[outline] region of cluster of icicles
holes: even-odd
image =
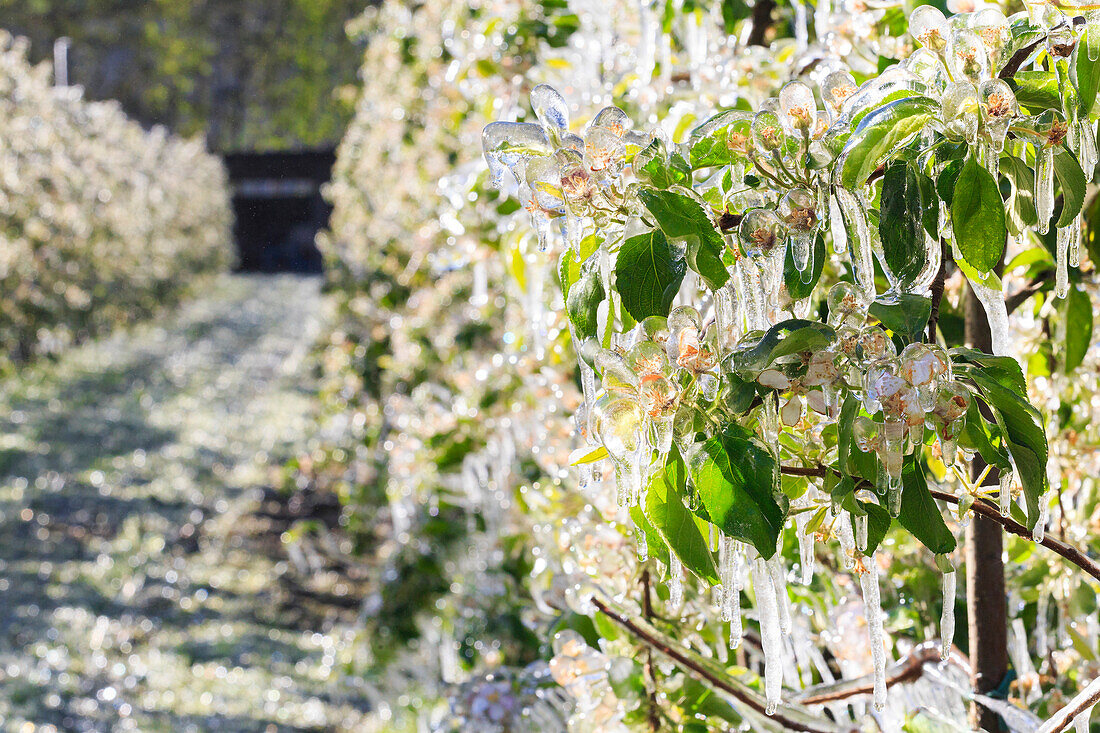
[[[814,240],[828,230],[836,253],[848,256],[855,284],[842,284],[829,294],[830,320],[838,335],[834,347],[811,355],[806,374],[771,368],[751,377],[789,397],[782,407],[770,398],[761,409],[765,443],[776,446],[780,425],[800,422],[803,398],[817,411],[835,419],[840,382],[860,393],[865,413],[853,426],[858,447],[878,454],[884,472],[875,483],[891,515],[899,511],[902,457],[921,445],[926,424],[936,430],[946,462],[955,460],[957,435],[970,402],[969,392],[952,378],[949,356],[936,345],[912,344],[899,354],[880,328],[866,325],[866,306],[876,299],[875,259],[891,284],[885,298],[902,293],[926,294],[942,262],[939,241],[927,236],[924,265],[917,272],[893,273],[868,214],[873,196],[867,186],[845,189],[828,172],[843,170],[847,151],[831,145],[890,96],[923,95],[941,102],[941,113],[921,132],[924,162],[938,135],[973,145],[981,161],[996,177],[1002,150],[1024,157],[1029,144],[1036,158],[1035,200],[1040,232],[1045,232],[1053,213],[1053,155],[1064,140],[1091,176],[1098,158],[1094,127],[1070,110],[1031,117],[1021,115],[1011,88],[995,74],[1006,59],[1012,21],[993,7],[947,19],[934,8],[922,5],[910,17],[910,32],[922,47],[909,58],[860,86],[846,69],[832,71],[818,84],[823,110],[807,83],[791,81],[756,113],[724,112],[696,129],[688,142],[676,147],[663,131],[635,132],[627,115],[616,106],[601,109],[581,135],[569,131],[569,107],[557,91],[543,83],[530,94],[537,123],[495,122],[485,128],[482,141],[494,185],[516,185],[545,252],[557,223],[567,252],[576,260],[584,234],[596,232],[601,242],[593,256],[609,299],[599,306],[599,333],[611,332],[613,350],[578,343],[585,407],[577,422],[593,446],[603,445],[614,463],[620,504],[630,507],[641,502],[650,467],[662,465],[675,439],[691,441],[692,404],[715,401],[724,369],[737,372],[737,353],[751,349],[785,311],[801,318],[809,313],[809,299],[789,303],[782,280],[787,251],[806,283],[812,278]],[[730,283],[704,297],[701,310],[680,305],[666,318],[648,318],[628,334],[614,333],[612,277],[615,247],[644,210],[636,195],[645,163],[663,150],[677,150],[686,158],[694,142],[716,135],[723,139],[734,161],[680,192],[696,199],[705,210],[722,209],[741,217],[735,232],[724,235],[734,255]],[[734,538],[717,537],[721,584],[716,590],[723,620],[731,624],[731,645],[740,641],[739,597],[750,565],[766,660],[765,687],[770,712],[780,703],[782,637],[789,624],[786,572],[778,553],[767,559]],[[850,567],[859,569],[875,670],[874,703],[881,708],[885,694],[885,656],[876,562],[857,556],[866,545],[867,520],[830,506],[828,516]],[[1011,352],[1004,292],[975,277],[971,282],[988,315],[996,355]],[[1080,256],[1081,216],[1057,231],[1057,296],[1068,293],[1068,268]],[[1047,32],[1050,50],[1062,57],[1076,39],[1072,24],[1050,6],[1036,21]],[[953,639],[955,575],[944,558],[942,636],[945,657]],[[800,532],[802,579],[809,583],[813,566],[813,537]],[[674,606],[682,601],[681,565],[670,552],[670,593]],[[1002,474],[1001,511],[1008,513],[1012,497],[1012,472]],[[953,243],[950,215],[941,202],[939,237]],[[689,301],[699,294],[690,274],[678,298]],[[695,445],[678,445],[690,465],[699,453]],[[812,512],[799,512],[795,520],[801,531]],[[803,501],[829,499],[813,488]],[[583,484],[593,475],[590,463],[581,466]],[[936,162],[931,169],[934,178],[944,165]],[[1042,517],[1035,532],[1042,539]]]

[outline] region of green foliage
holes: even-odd
[[[997,183],[986,169],[980,165],[975,157],[970,157],[962,166],[957,180],[953,187],[951,210],[953,229],[959,250],[968,263],[980,271],[985,272],[993,269],[1001,258],[1007,239],[1007,228],[1004,206]]]
[[[625,239],[621,246],[616,263],[616,275],[617,289],[621,296],[623,305],[634,319],[638,321],[653,315],[667,316],[673,299],[679,290],[686,271],[686,265],[683,253],[679,248],[671,244],[660,230],[654,230]]]
[[[644,206],[668,239],[685,246],[688,265],[703,278],[711,289],[720,288],[730,277],[722,259],[725,243],[708,214],[698,202],[684,191],[676,188],[665,191],[642,188],[638,195]]]

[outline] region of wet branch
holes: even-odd
[[[634,638],[671,659],[697,677],[704,680],[760,714],[765,714],[765,706],[761,700],[739,688],[728,679],[714,673],[698,663],[680,647],[667,644],[638,623],[615,610],[598,598],[592,600],[597,609],[616,624],[631,634]],[[823,722],[819,725],[794,719],[785,713],[782,707],[769,717],[773,721],[791,730],[809,733],[832,733],[838,729],[831,724]]]
[[[1100,564],[1085,554],[1081,550],[1047,534],[1039,544],[1054,552],[1079,568],[1100,582]],[[1010,517],[1002,516],[998,508],[985,499],[976,499],[971,508],[974,512],[1001,525],[1004,530],[1027,539],[1034,539],[1031,530]],[[828,470],[840,475],[838,471],[821,465],[811,467],[781,466],[781,473],[785,475],[824,478]],[[952,493],[930,488],[930,492],[933,497],[952,504],[959,504],[959,498]]]
[[[936,276],[930,287],[931,299],[931,308],[927,326],[927,341],[932,344],[936,344],[936,333],[940,312],[940,308],[945,287],[946,271],[948,253],[945,239],[940,238],[941,258],[940,266]]]

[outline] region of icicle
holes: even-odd
[[[856,549],[861,553],[865,553],[867,548],[868,540],[868,529],[869,519],[867,514],[852,516],[854,539]]]
[[[1002,470],[999,480],[1000,484],[999,498],[999,507],[1001,515],[1005,517],[1009,515],[1011,507],[1011,493],[1013,474],[1011,470]]]
[[[668,570],[669,606],[674,610],[678,610],[683,601],[682,564],[675,552],[670,551],[669,555],[670,559]]]
[[[845,569],[852,570],[855,566],[855,543],[850,524],[848,512],[842,511],[837,517],[834,522],[835,531],[838,542],[841,547],[843,556],[842,559]]]
[[[884,710],[886,701],[886,687],[885,678],[886,656],[884,645],[883,626],[877,564],[873,553],[866,565],[866,572],[860,574],[860,580],[871,649],[874,675],[873,696],[873,705],[876,710]]]
[[[814,512],[804,511],[796,516],[795,522],[798,535],[799,551],[799,558],[801,574],[800,579],[803,585],[809,585],[812,581],[815,568],[815,538],[813,534],[804,531]]]
[[[1050,596],[1045,593],[1040,593],[1037,603],[1036,618],[1036,651],[1039,658],[1044,660],[1047,656],[1049,651],[1049,628],[1048,613]]]
[[[752,579],[760,627],[762,645],[765,661],[765,690],[767,703],[766,714],[773,715],[777,710],[781,697],[784,652],[780,627],[780,613],[777,603],[777,597],[767,563],[764,559],[758,556],[754,561]]]
[[[846,252],[848,247],[847,234],[844,218],[838,201],[835,196],[829,196],[829,221],[833,244],[833,251],[837,254],[842,254]]]
[[[734,591],[733,605],[734,609],[730,621],[730,626],[729,645],[731,649],[737,649],[741,645],[743,638],[743,627],[740,606],[739,591]]]
[[[1093,179],[1098,158],[1098,153],[1095,132],[1091,122],[1086,120],[1079,123],[1079,157],[1082,169],[1085,174],[1086,180],[1090,181]]]
[[[795,12],[794,25],[795,38],[799,51],[806,51],[808,44],[808,34],[807,11],[804,3],[799,0],[792,0],[792,4]]]
[[[1002,288],[998,280],[996,288],[978,278],[968,279],[975,295],[981,303],[985,311],[990,328],[992,342],[993,354],[999,356],[1010,356],[1012,351],[1012,340],[1010,332],[1007,309]]]
[[[857,195],[844,189],[837,188],[835,192],[836,198],[851,233],[854,237],[854,241],[849,241],[849,247],[857,281],[868,300],[874,300],[875,296],[873,253],[871,232],[865,214],[868,206]]]
[[[631,522],[633,526],[637,556],[639,563],[644,563],[648,558],[648,542],[644,531],[635,524],[632,517]]]
[[[779,617],[780,632],[785,635],[789,634],[791,625],[789,597],[787,591],[787,572],[782,560],[781,554],[777,551],[767,562],[768,569],[776,595]]]
[[[1069,265],[1073,267],[1080,267],[1080,248],[1083,231],[1082,216],[1079,212],[1068,228],[1072,230],[1066,235],[1070,237],[1068,253],[1069,255]]]
[[[1033,530],[1032,538],[1035,543],[1041,543],[1045,536],[1045,529],[1049,512],[1049,503],[1041,499],[1039,510],[1039,515]]]
[[[1054,175],[1053,162],[1053,148],[1044,146],[1038,151],[1038,163],[1036,171],[1035,184],[1036,198],[1035,203],[1038,219],[1037,231],[1041,234],[1045,234],[1048,230],[1050,221],[1054,208],[1054,194],[1053,179]]]
[[[1073,718],[1073,722],[1075,733],[1089,733],[1089,723],[1093,708],[1092,706],[1080,712]]]
[[[1064,227],[1058,227],[1056,235],[1056,283],[1054,293],[1056,298],[1065,298],[1068,294],[1069,288],[1068,269],[1069,263],[1068,250],[1071,236],[1077,235],[1079,228],[1072,225]]]
[[[950,657],[955,630],[955,618],[956,572],[952,571],[943,573],[942,579],[943,602],[940,625],[941,645],[941,659],[946,660]]]
[[[715,291],[714,296],[715,324],[718,330],[718,337],[717,344],[721,355],[728,354],[735,344],[737,337],[735,314],[735,294],[732,282]]]
[[[721,620],[730,624],[730,647],[734,649],[738,648],[742,640],[743,633],[740,606],[740,593],[742,585],[740,577],[741,563],[743,558],[737,541],[723,535],[719,541],[719,574],[722,589]]]

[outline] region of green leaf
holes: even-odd
[[[624,240],[619,251],[616,266],[616,287],[621,297],[623,306],[635,320],[640,321],[652,315],[667,316],[672,302],[679,290],[686,271],[685,255],[680,248],[671,244],[660,230],[653,230]]]
[[[557,274],[559,287],[563,294],[567,294],[570,288],[580,277],[582,264],[598,249],[601,239],[595,234],[589,234],[582,239],[579,246],[579,252],[575,253],[568,249],[563,250],[559,258]]]
[[[693,170],[715,166],[728,165],[741,157],[729,149],[728,140],[731,133],[740,134],[751,140],[751,115],[741,110],[728,110],[718,113],[694,129],[691,134],[687,143],[690,166]]]
[[[690,185],[691,173],[687,163],[677,151],[670,156],[665,144],[660,138],[656,138],[647,146],[636,154],[632,162],[632,166],[638,178],[642,183],[662,189],[666,189],[674,185],[686,183]]]
[[[1007,209],[1008,219],[1012,233],[1019,234],[1036,225],[1038,221],[1035,205],[1034,172],[1023,160],[1013,156],[1001,156],[999,169],[1011,185]]]
[[[729,273],[722,261],[722,255],[725,249],[725,241],[708,214],[700,203],[679,186],[669,190],[642,188],[638,193],[640,199],[668,239],[674,242],[683,242],[686,247],[687,265],[700,275],[712,290],[718,289],[728,281]]]
[[[575,466],[595,462],[606,458],[609,454],[605,446],[600,446],[592,450],[582,454],[578,458],[571,460],[570,465]],[[570,459],[574,458],[571,454]]]
[[[905,293],[891,296],[889,300],[875,300],[867,311],[882,323],[886,328],[910,341],[919,341],[926,328],[931,311],[931,299],[927,297]]]
[[[948,162],[941,171],[936,180],[936,189],[939,196],[944,202],[951,202],[954,197],[954,192],[955,186],[964,163],[963,159],[959,159]]]
[[[597,261],[598,255],[593,255],[583,263],[579,277],[570,287],[566,299],[566,308],[569,317],[574,326],[578,339],[582,341],[596,336],[598,327],[598,310],[606,295],[601,280]]]
[[[903,484],[901,508],[898,517],[899,523],[932,552],[936,554],[945,554],[951,552],[956,548],[957,542],[944,520],[940,510],[928,489],[923,467],[914,457],[907,457],[903,466],[902,477]]]
[[[909,285],[923,269],[927,259],[922,219],[923,213],[920,181],[910,166],[904,161],[894,160],[886,166],[881,190],[879,227],[885,263],[893,275],[904,285]]]
[[[770,558],[775,552],[788,507],[788,500],[778,489],[779,471],[773,456],[748,430],[736,424],[729,424],[722,434],[708,440],[691,462],[691,475],[709,519],[726,535],[752,544],[763,557]]]
[[[1007,241],[1007,229],[1004,205],[998,186],[991,174],[972,156],[964,164],[954,189],[951,210],[954,236],[962,256],[979,271],[988,271],[994,269],[1000,259]]]
[[[649,556],[659,561],[667,567],[669,563],[669,550],[664,538],[645,515],[641,505],[630,506],[629,512],[637,531],[644,535]]]
[[[784,262],[784,281],[791,299],[796,301],[810,296],[819,280],[827,256],[824,238],[820,234],[815,237],[813,249],[813,263],[811,268],[809,282],[803,282],[801,273],[796,267],[791,246],[787,247]]]
[[[831,327],[819,322],[797,319],[789,319],[772,326],[752,349],[735,350],[728,359],[729,366],[736,372],[743,375],[755,375],[762,371],[779,358],[804,351],[815,351],[823,348],[835,341],[835,332]]]
[[[847,142],[842,153],[842,166],[840,174],[841,186],[852,189],[862,186],[873,171],[888,157],[901,147],[907,144],[931,122],[940,111],[940,105],[936,100],[921,96],[893,100],[865,116]]]
[[[1087,292],[1072,286],[1065,300],[1063,321],[1064,333],[1064,354],[1063,365],[1066,373],[1071,372],[1081,364],[1091,343],[1093,328],[1093,312],[1091,300]]]
[[[1054,172],[1062,191],[1063,197],[1063,207],[1057,223],[1058,228],[1070,225],[1083,208],[1086,190],[1086,182],[1084,174],[1076,157],[1062,146],[1055,151],[1054,160]]]
[[[861,400],[849,391],[843,402],[838,420],[838,439],[837,443],[838,461],[838,467],[842,474],[849,475],[849,457],[853,449],[859,451],[853,444],[853,436],[854,420],[859,410]]]
[[[877,504],[869,502],[856,501],[857,505],[868,515],[867,540],[865,555],[870,556],[882,542],[891,525],[891,517],[885,508]]]
[[[1018,71],[1008,82],[1014,93],[1019,104],[1034,112],[1049,109],[1062,110],[1061,95],[1056,75],[1052,72],[1046,71]]]
[[[923,173],[917,173],[920,190],[920,197],[922,210],[921,221],[925,231],[934,241],[939,241],[939,199],[935,185],[931,178]]]
[[[956,374],[962,378],[969,379],[984,402],[991,407],[998,427],[1016,469],[1023,491],[1027,507],[1027,526],[1033,528],[1038,518],[1039,499],[1047,490],[1046,466],[1048,451],[1042,414],[1026,400],[1026,386],[1020,365],[1013,358],[991,356],[971,349],[955,348],[951,352],[956,364]]]
[[[737,22],[746,18],[752,13],[746,3],[742,0],[721,0],[721,10],[724,28],[727,35],[735,35]]]
[[[1094,25],[1091,29],[1087,24],[1074,51],[1073,62],[1071,66],[1071,80],[1078,93],[1078,115],[1081,120],[1087,120],[1096,107],[1096,101],[1100,93],[1100,34]],[[1090,60],[1090,55],[1098,60]]]
[[[963,447],[970,450],[976,450],[987,464],[1002,468],[1011,468],[1011,464],[1008,454],[1001,445],[999,428],[994,424],[987,422],[980,412],[977,401],[973,400],[968,408],[965,418],[966,422],[963,430],[959,437],[959,444]]]
[[[654,472],[650,480],[645,501],[645,515],[687,569],[713,585],[720,583],[717,566],[709,547],[708,539],[701,532],[695,516],[683,503],[687,477],[687,468],[674,446],[668,456],[664,467]]]

